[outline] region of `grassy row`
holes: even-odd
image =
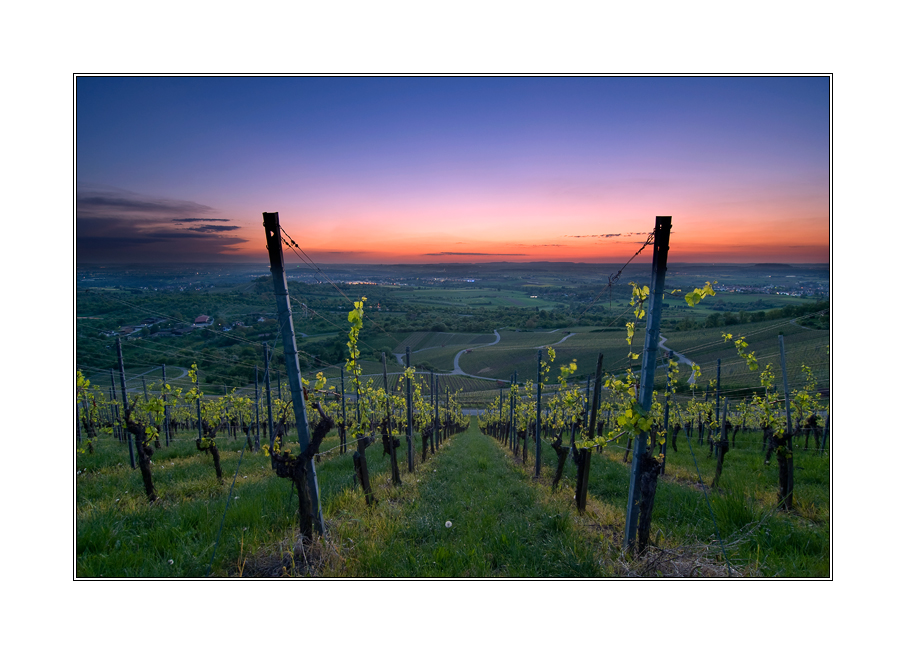
[[[776,510],[778,471],[774,458],[765,466],[760,433],[737,434],[737,446],[726,455],[719,487],[711,490],[716,461],[710,458],[707,445],[699,446],[695,439],[688,442],[681,432],[676,453],[669,447],[665,474],[658,482],[652,528],[653,538],[661,547],[679,549],[692,547],[706,550],[714,561],[721,562],[726,556],[735,570],[747,576],[789,577],[828,577],[830,569],[830,466],[829,456],[797,451],[795,457],[794,511],[788,514]],[[629,487],[630,466],[623,461],[626,447],[625,443],[608,447],[594,454],[589,481],[589,493],[603,520],[602,529],[620,539],[623,534]],[[549,479],[556,463],[554,450],[543,441],[542,450],[543,471]],[[576,468],[569,459],[565,475],[567,487],[575,484]],[[534,444],[531,444],[527,468],[534,468]]]
[[[367,510],[362,492],[353,479],[351,454],[340,455],[336,434],[326,439],[317,469],[329,539],[313,552],[293,554],[296,503],[288,482],[272,475],[267,457],[242,451],[240,440],[219,439],[226,481],[217,483],[210,459],[196,451],[191,434],[154,455],[154,478],[161,500],[152,506],[145,501],[139,473],[129,468],[125,447],[112,439],[101,440],[96,453],[77,455],[76,514],[76,572],[79,577],[195,577],[207,575],[222,519],[223,527],[211,575],[309,575],[379,577],[468,576],[563,577],[627,574],[618,564],[629,477],[621,443],[594,455],[590,476],[589,511],[580,517],[572,507],[573,463],[569,463],[561,489],[552,494],[549,487],[555,462],[554,450],[542,444],[543,477],[533,482],[534,446],[524,466],[491,438],[479,434],[474,422],[468,431],[449,440],[436,455],[422,463],[417,449],[415,473],[406,473],[406,457],[401,452],[402,487],[389,485],[389,462],[377,444],[366,451],[377,504]],[[709,486],[716,466],[706,447],[679,438],[679,452],[668,451],[666,475],[659,481],[653,524],[653,536],[660,549],[699,548],[720,575],[725,555],[736,571],[748,575],[795,577],[828,577],[830,566],[830,526],[829,457],[800,451],[795,454],[795,511],[788,514],[776,511],[777,465],[764,465],[759,434],[738,434],[736,447],[727,454],[719,489],[711,490],[699,485],[699,476]],[[238,471],[234,489],[230,492],[233,473]]]

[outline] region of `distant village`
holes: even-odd
[[[100,332],[101,336],[108,337],[117,337],[136,338],[140,336],[148,336],[153,338],[176,337],[192,333],[194,329],[213,327],[213,318],[207,315],[199,315],[190,326],[184,327],[161,329],[153,329],[160,324],[166,323],[168,319],[149,317],[134,325],[126,326],[114,331]],[[241,321],[237,321],[227,325],[221,326],[220,331],[229,332],[236,328],[248,327]],[[262,316],[255,320],[260,323],[265,322],[266,318]]]

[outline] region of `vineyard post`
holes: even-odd
[[[340,366],[340,392],[341,414],[341,426],[339,431],[340,441],[340,450],[341,454],[346,453],[346,430],[347,426],[346,421],[345,384],[344,377],[344,367]]]
[[[792,435],[793,434],[790,404],[790,397],[785,358],[785,351],[783,334],[779,334],[780,360],[784,390],[787,432]]]
[[[823,433],[822,443],[820,451],[820,454],[824,454],[826,446],[828,436],[830,431],[831,417],[830,410],[828,410],[826,418],[826,424]]]
[[[661,448],[662,461],[661,464],[661,473],[665,474],[666,464],[667,439],[670,428],[669,423],[669,394],[671,393],[670,380],[671,363],[674,352],[669,350],[667,357],[667,372],[664,409],[664,420],[665,440]]]
[[[510,410],[509,441],[510,449],[515,452],[517,447],[515,423],[514,419],[515,407],[515,395],[513,391],[513,387],[516,383],[517,375],[516,370],[512,375],[511,381],[510,402]]]
[[[434,410],[435,414],[434,419],[434,428],[435,440],[438,447],[440,447],[441,439],[439,417],[439,409],[440,383],[440,379],[438,379],[438,387],[434,402]]]
[[[541,394],[542,376],[541,372],[542,356],[542,349],[538,349],[537,374],[537,394],[535,432],[535,478],[541,478]]]
[[[281,385],[280,372],[279,368],[275,369],[277,381],[277,389],[278,401],[282,401]]]
[[[386,353],[382,351],[383,379],[386,402],[385,408],[387,437],[389,442],[388,446],[391,458],[391,463],[392,483],[397,486],[403,482],[400,477],[394,441],[394,436],[391,423],[391,403],[389,393],[389,386],[386,361]]]
[[[111,382],[110,391],[111,391],[110,396],[112,400],[112,405],[107,409],[110,416],[110,420],[113,427],[113,432],[114,436],[118,441],[122,442],[121,433],[118,426],[119,420],[119,416],[115,383],[114,370],[110,369]]]
[[[590,392],[591,376],[587,376],[585,398],[584,398],[586,410],[584,413],[584,428],[588,427],[588,423],[589,413],[588,408],[591,401]]]
[[[265,371],[264,375],[267,407],[268,421],[269,448],[273,448],[274,438],[275,440],[272,404],[271,399],[270,374],[270,356],[268,343],[264,343]]]
[[[716,472],[712,484],[712,488],[717,488],[721,474],[722,474],[724,457],[727,450],[727,422],[728,400],[726,397],[723,412],[720,418],[721,422],[720,431],[720,435],[717,448],[716,459]]]
[[[498,437],[499,441],[503,442],[504,437],[503,432],[503,411],[504,407],[503,402],[503,386],[499,390],[500,394],[499,395],[500,404],[499,405],[499,418]]]
[[[271,271],[274,284],[280,330],[283,339],[284,353],[297,428],[297,432],[301,453],[306,453],[310,442],[309,426],[302,386],[297,347],[284,265],[278,213],[263,212],[263,216]],[[305,477],[308,493],[312,520],[318,533],[324,534],[325,528],[320,503],[320,497],[313,456],[307,456],[305,464]],[[301,526],[305,519],[300,517]]]
[[[123,413],[124,421],[126,417],[126,410],[128,406],[128,401],[126,391],[126,385],[124,364],[120,338],[116,337],[116,346],[120,375],[123,405],[124,408]],[[130,464],[132,469],[136,468],[132,434],[126,430],[126,436],[129,450]]]
[[[201,414],[200,407],[200,397],[199,392],[200,384],[199,386],[200,373],[198,370],[196,373],[196,401],[197,419],[198,441],[201,442],[203,435]]]
[[[167,403],[166,384],[166,364],[161,364],[162,374],[162,382],[164,409],[164,423],[165,443],[168,447],[170,444],[170,421],[169,404]]]
[[[260,448],[260,401],[259,384],[258,367],[256,364],[255,369],[255,449],[257,452]]]
[[[652,281],[652,288],[650,293],[645,343],[643,355],[639,404],[646,415],[651,410],[654,381],[655,366],[657,358],[660,326],[671,222],[671,216],[657,216],[654,234]],[[639,431],[636,436],[632,464],[623,547],[629,549],[636,543],[636,533],[639,525],[641,492],[644,468],[642,460],[646,454],[647,439],[645,431]]]
[[[434,372],[430,372],[430,400],[429,409],[434,405],[434,400],[437,394],[437,388],[439,380],[435,376]],[[432,455],[435,455],[436,427],[433,423],[430,439],[430,450]]]
[[[793,504],[794,474],[793,455],[793,434],[790,403],[790,397],[786,366],[784,342],[783,334],[779,334],[780,360],[784,390],[786,418],[787,432],[787,438],[784,440],[787,447],[788,468],[787,469],[787,486],[788,494],[784,507],[791,508]]]
[[[721,360],[720,357],[717,361],[716,390],[715,393],[715,417],[718,421],[720,417],[720,388],[721,366]]]
[[[412,386],[410,377],[406,376],[406,395],[407,417],[407,432],[406,436],[407,442],[407,450],[408,470],[409,474],[414,472],[414,457],[413,434],[412,397]],[[408,345],[406,348],[406,368],[410,369],[410,359],[411,349]]]

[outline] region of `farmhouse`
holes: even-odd
[[[192,327],[203,327],[210,326],[213,322],[212,318],[206,315],[199,315],[195,320]]]

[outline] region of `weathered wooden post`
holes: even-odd
[[[664,408],[664,422],[665,440],[661,447],[661,474],[665,474],[666,464],[667,438],[671,429],[669,423],[669,399],[672,395],[672,391],[670,383],[670,378],[671,364],[673,352],[668,350],[667,361],[667,371]]]
[[[310,532],[310,525],[314,522],[315,529],[323,535],[325,529],[320,504],[319,489],[312,455],[306,456],[310,442],[310,437],[306,406],[303,396],[298,354],[283,259],[282,246],[278,212],[264,212],[263,216],[270,264],[277,304],[279,325],[284,347],[284,353],[297,428],[298,438],[301,452],[300,457],[305,457],[305,482],[308,498],[304,498],[304,494],[300,493],[300,512],[305,504],[310,512],[309,517],[300,516],[301,532],[305,535]]]
[[[723,468],[724,457],[728,449],[727,436],[727,422],[728,400],[726,397],[721,418],[720,437],[717,447],[716,462],[716,469],[715,476],[712,483],[712,488],[717,488]]]
[[[383,377],[384,389],[386,398],[385,431],[385,437],[389,440],[387,445],[391,460],[392,484],[397,485],[402,484],[397,459],[394,435],[392,427],[391,404],[389,393],[389,385],[387,372],[386,353],[382,352]]]
[[[440,380],[438,380],[438,389],[434,401],[434,431],[436,444],[440,449],[442,435],[440,429],[439,410],[440,402],[439,398],[440,396]]]
[[[647,414],[651,409],[654,384],[655,367],[658,354],[658,346],[671,223],[671,216],[657,216],[654,234],[654,244],[651,291],[650,291],[645,343],[643,355],[639,403],[643,412]],[[639,431],[635,438],[623,547],[630,550],[637,542],[637,531],[641,532],[637,548],[644,550],[647,546],[649,524],[659,468],[657,459],[647,454],[646,449],[649,441],[647,432]],[[642,525],[639,518],[642,512],[643,518]]]
[[[509,440],[510,448],[515,454],[517,447],[516,428],[514,419],[515,409],[515,395],[514,388],[516,381],[517,374],[516,371],[512,374],[510,393],[510,419]]]
[[[114,370],[110,368],[110,376],[111,380],[110,393],[111,403],[108,409],[111,423],[113,427],[113,433],[115,438],[121,442],[124,440],[122,434],[125,430],[121,432],[119,424],[119,417],[118,402],[115,383]],[[117,342],[119,341],[119,337],[117,337]]]
[[[784,391],[787,432],[781,441],[786,449],[787,467],[787,493],[783,501],[785,509],[790,510],[793,506],[794,472],[793,453],[793,434],[790,401],[790,395],[787,374],[783,333],[779,335],[780,359]]]
[[[345,387],[344,372],[344,367],[341,366],[340,371],[340,393],[341,415],[341,424],[339,432],[340,440],[340,452],[345,453],[347,449],[346,442],[346,431],[347,427],[346,416]]]
[[[720,395],[721,367],[721,360],[719,357],[717,360],[716,389],[715,394],[715,418],[717,422],[720,417],[720,401],[719,403]]]
[[[537,399],[535,433],[535,470],[534,477],[537,479],[541,477],[541,400],[542,378],[541,372],[542,354],[542,348],[538,349],[537,374]]]
[[[123,406],[123,417],[125,422],[127,416],[128,400],[126,390],[126,385],[124,365],[120,338],[116,337],[116,348],[118,360],[120,376]],[[125,429],[129,452],[130,464],[132,469],[136,469],[135,455],[134,450],[132,433]]]
[[[588,482],[591,465],[592,450],[587,447],[578,449],[577,466],[576,504],[579,512],[584,512],[587,498]],[[597,360],[595,386],[588,415],[587,440],[594,440],[597,421],[597,415],[602,385],[602,377],[603,353],[600,352]]]
[[[254,443],[256,452],[260,449],[260,409],[259,376],[258,367],[256,364],[255,369],[255,439]]]
[[[196,398],[197,420],[198,440],[200,443],[203,437],[202,422],[200,408],[199,382],[200,376],[200,372],[198,372],[196,376]]]
[[[407,418],[407,450],[408,472],[414,473],[414,454],[413,431],[412,385],[409,375],[406,376],[406,396]],[[408,345],[406,348],[406,368],[410,369],[410,361],[411,349]]]
[[[273,416],[271,392],[270,379],[270,355],[268,343],[264,343],[265,370],[264,374],[268,421],[269,448],[273,449],[275,434]]]
[[[161,364],[162,374],[162,393],[164,405],[164,421],[165,445],[169,446],[171,441],[170,434],[170,418],[169,405],[167,401],[166,386],[167,382],[166,377],[166,364]]]
[[[434,400],[437,394],[437,388],[438,381],[434,373],[435,372],[430,372],[430,402],[429,406],[430,408],[434,406]],[[430,439],[430,451],[433,456],[435,454],[435,450],[436,432],[437,434],[436,426],[432,424]]]

